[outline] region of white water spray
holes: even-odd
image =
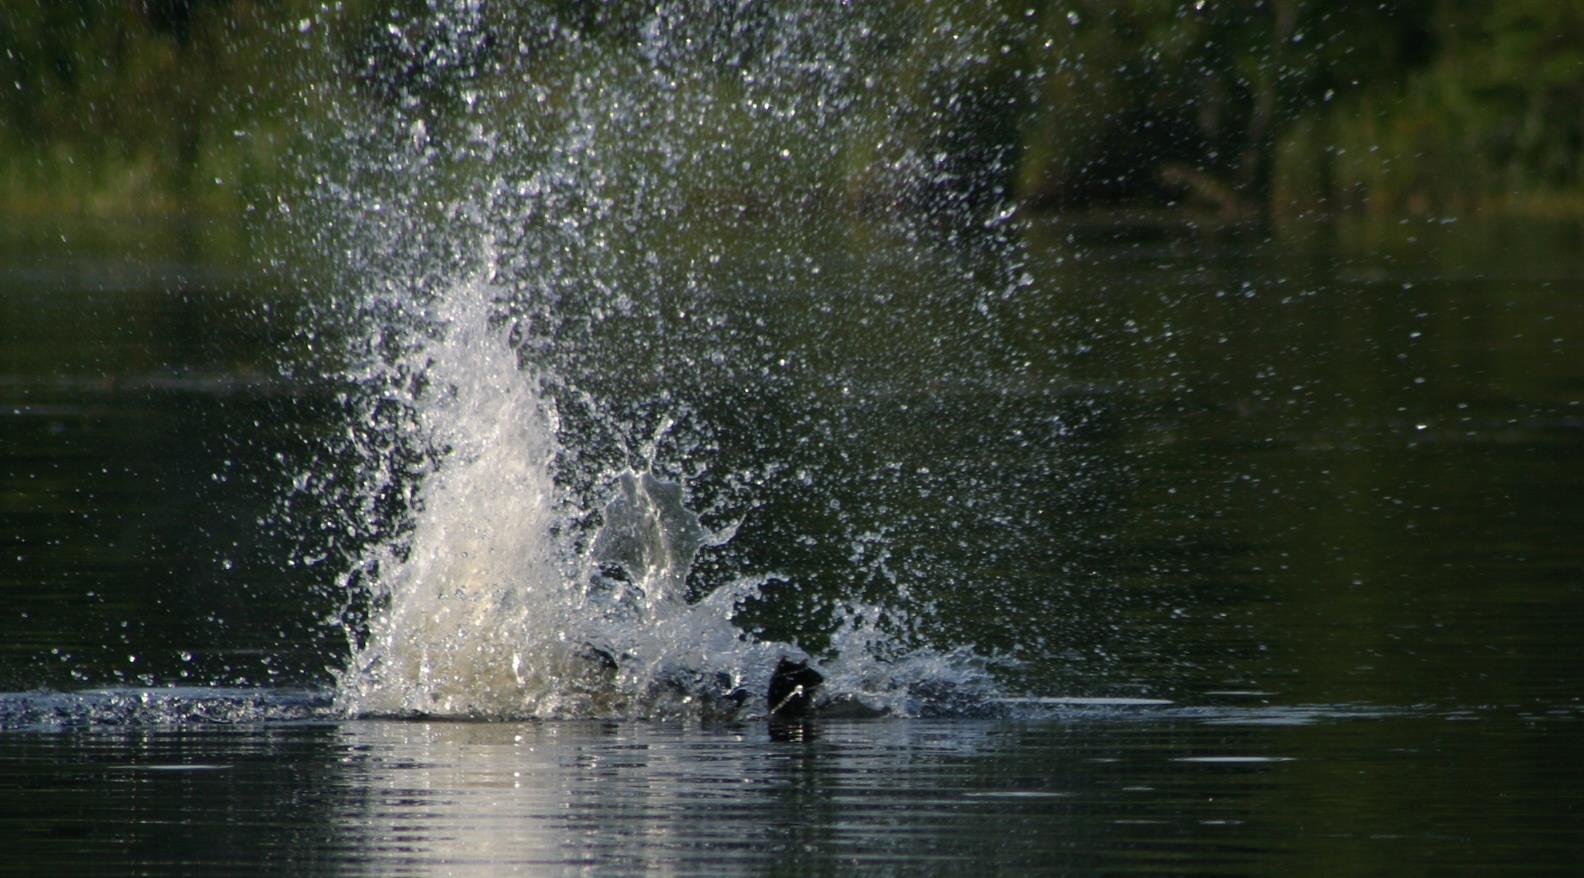
[[[716,204],[720,198],[785,198],[783,218],[814,212],[744,277],[726,279],[729,289],[764,283],[767,292],[821,277],[812,250],[843,192],[818,176],[838,166],[827,126],[850,126],[867,88],[854,74],[871,36],[861,21],[837,24],[832,42],[794,13],[760,45],[728,55],[745,68],[723,79],[689,20],[672,10],[655,14],[637,52],[595,45],[566,26],[528,27],[518,65],[463,62],[491,42],[441,40],[418,86],[388,83],[399,99],[386,136],[357,139],[397,153],[362,160],[380,196],[338,183],[341,208],[361,231],[346,244],[366,274],[349,279],[369,337],[357,340],[353,378],[364,414],[389,401],[400,417],[350,425],[370,499],[400,482],[400,531],[359,547],[354,588],[367,590],[367,623],[349,623],[354,653],[337,678],[337,706],[351,714],[509,717],[754,716],[771,712],[767,694],[779,664],[814,662],[825,679],[820,701],[914,714],[990,691],[982,663],[968,651],[938,652],[894,639],[929,602],[875,604],[855,592],[826,603],[827,620],[788,627],[827,631],[829,647],[812,657],[798,645],[754,636],[738,617],[770,588],[799,589],[799,577],[738,563],[706,584],[691,579],[700,552],[730,543],[736,525],[712,533],[694,512],[683,473],[708,469],[680,443],[617,463],[569,442],[624,444],[636,425],[601,402],[578,414],[594,426],[568,431],[547,386],[576,397],[581,379],[643,389],[647,405],[689,407],[687,387],[648,389],[642,382],[682,376],[708,397],[711,382],[764,382],[785,394],[786,379],[739,356],[765,357],[783,371],[789,361],[762,332],[674,339],[667,326],[688,326],[753,327],[756,319],[715,300],[721,255],[745,205]],[[450,70],[472,70],[460,91],[466,124],[424,121]],[[756,435],[754,473],[807,472],[783,456],[816,447],[806,431],[790,449]],[[726,483],[739,493],[777,489],[765,476]],[[984,315],[983,289],[945,299]],[[488,29],[477,7],[463,3],[471,34]],[[602,328],[611,321],[646,334],[627,340]],[[535,52],[562,59],[565,69],[546,73]],[[895,582],[883,549],[873,554],[885,579]],[[344,116],[360,124],[371,112],[360,102]],[[674,365],[645,375],[645,357]],[[801,546],[832,534],[792,534]],[[752,497],[731,509],[758,515]],[[402,454],[428,462],[403,470]]]
[[[781,660],[809,661],[801,648],[750,638],[731,621],[742,603],[757,596],[766,578],[749,576],[689,603],[686,582],[698,550],[730,540],[733,528],[711,534],[686,505],[684,487],[646,472],[617,473],[598,533],[581,556],[559,538],[564,517],[553,476],[555,412],[491,315],[497,291],[485,275],[464,281],[438,298],[440,332],[414,355],[424,362],[428,390],[414,401],[415,428],[444,453],[417,488],[411,532],[401,554],[380,545],[377,612],[364,643],[339,678],[338,707],[362,715],[431,715],[481,718],[765,715],[774,707],[764,700],[772,674]],[[854,602],[837,632],[821,701],[903,713],[918,712],[931,687],[981,694],[983,679],[970,657],[921,651],[885,660],[879,608]]]
[[[597,537],[583,558],[556,539],[561,515],[551,470],[555,456],[554,411],[492,317],[497,288],[483,275],[458,284],[437,299],[439,332],[409,359],[423,364],[428,390],[413,402],[417,431],[444,454],[417,489],[413,527],[400,558],[388,545],[375,548],[382,572],[372,628],[339,681],[338,705],[354,714],[501,717],[621,716],[753,711],[748,692],[763,692],[773,666],[783,656],[805,657],[793,647],[752,642],[730,623],[736,605],[755,593],[755,581],[716,591],[695,605],[685,600],[687,576],[699,547],[731,536],[707,533],[685,505],[681,486],[637,471],[620,474]],[[621,570],[623,583],[598,575],[599,566]]]

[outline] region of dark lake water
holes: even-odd
[[[757,719],[445,722],[348,717],[331,703],[332,672],[347,656],[330,585],[346,562],[301,558],[302,530],[278,524],[280,500],[326,434],[345,427],[335,384],[310,369],[328,320],[307,291],[153,230],[12,232],[0,259],[0,693],[0,870],[48,873],[319,873],[378,874],[1009,872],[1168,874],[1575,872],[1584,850],[1584,636],[1584,230],[1576,226],[1414,222],[1375,230],[1330,229],[1267,242],[1087,227],[1050,218],[1026,231],[1030,287],[1014,302],[990,302],[976,328],[953,323],[976,307],[929,291],[927,273],[864,273],[865,294],[922,300],[871,327],[841,267],[874,242],[822,249],[827,279],[784,295],[718,288],[705,313],[757,315],[763,356],[791,360],[790,377],[722,389],[707,366],[674,373],[667,351],[693,351],[707,364],[718,325],[671,324],[664,351],[635,328],[612,362],[676,379],[672,400],[711,429],[710,461],[787,464],[730,543],[699,556],[695,590],[733,573],[778,570],[791,581],[741,618],[765,636],[819,638],[801,627],[807,596],[883,591],[895,570],[936,608],[929,637],[991,655],[1001,695],[980,715],[769,725]],[[588,392],[654,404],[654,388],[593,378]],[[804,422],[840,428],[801,444]]]

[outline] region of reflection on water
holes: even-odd
[[[761,725],[714,727],[660,724],[356,722],[104,727],[64,734],[12,733],[0,740],[0,784],[27,793],[0,803],[0,830],[13,861],[59,874],[90,866],[101,873],[314,871],[330,874],[807,874],[864,871],[1236,874],[1354,874],[1396,862],[1454,871],[1508,863],[1514,848],[1537,873],[1569,869],[1579,850],[1569,813],[1583,778],[1569,743],[1580,717],[1477,714],[1459,718],[1414,711],[1366,715],[1313,707],[1302,721],[1270,723],[1261,710],[1217,709],[1214,719],[1161,708],[1124,710],[1109,706],[1038,721],[873,721],[824,723],[788,742]]]

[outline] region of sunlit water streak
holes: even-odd
[[[110,687],[68,692],[0,692],[0,730],[41,732],[108,727],[152,730],[190,724],[196,728],[226,726],[246,728],[346,720],[344,709],[338,702],[345,695],[329,690],[173,686],[152,688]],[[1353,705],[1215,704],[1179,705],[1163,699],[1073,698],[990,698],[976,705],[980,713],[998,713],[1001,719],[1024,721],[1187,722],[1206,725],[1293,726],[1394,717],[1479,719],[1482,711]],[[713,729],[737,727],[738,720],[719,715],[703,718]],[[1577,712],[1559,708],[1555,716],[1570,716]],[[887,728],[881,718],[872,718],[876,729]],[[784,723],[782,728],[797,729],[801,723]],[[697,724],[699,715],[685,717]]]
[[[0,833],[30,866],[113,874],[213,870],[235,875],[309,870],[334,874],[703,874],[866,869],[957,872],[969,869],[1067,874],[1168,869],[1180,874],[1262,874],[1283,865],[1322,874],[1339,860],[1465,869],[1509,866],[1512,845],[1523,848],[1525,870],[1567,874],[1577,843],[1561,810],[1575,794],[1572,765],[1548,765],[1493,746],[1525,728],[1496,713],[1470,724],[1416,711],[1352,715],[1317,706],[1314,721],[1293,725],[1218,726],[1167,708],[1120,709],[1110,706],[1032,721],[910,720],[833,721],[778,730],[761,723],[699,725],[693,722],[558,722],[272,721],[235,726],[185,722],[80,726],[58,733],[17,731],[0,738],[0,781],[25,785],[29,796],[0,804]],[[1534,738],[1561,745],[1569,727],[1529,727]],[[1489,774],[1462,761],[1476,752],[1494,759]]]

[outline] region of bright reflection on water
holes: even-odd
[[[11,733],[0,739],[0,784],[26,793],[0,804],[0,831],[11,859],[43,872],[149,873],[502,874],[812,874],[854,871],[1237,874],[1356,874],[1390,862],[1453,870],[1499,866],[1521,848],[1526,871],[1566,871],[1579,851],[1573,816],[1582,773],[1569,754],[1580,715],[1445,715],[1422,711],[1362,712],[1327,707],[1198,709],[1081,707],[1037,721],[853,721],[794,728],[579,722],[522,723],[290,722],[234,727],[186,724]]]

